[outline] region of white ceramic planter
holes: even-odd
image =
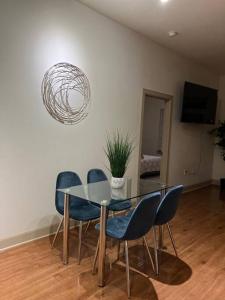
[[[111,187],[117,189],[122,188],[124,186],[125,182],[125,178],[120,178],[112,177],[111,180]]]

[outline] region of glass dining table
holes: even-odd
[[[56,190],[64,193],[64,204],[63,249],[63,263],[66,264],[68,263],[68,241],[69,219],[69,207],[70,195],[81,198],[94,204],[98,204],[101,210],[100,217],[99,247],[98,264],[98,286],[103,287],[105,284],[104,276],[105,264],[106,240],[106,226],[108,206],[112,203],[125,201],[127,200],[138,199],[148,194],[155,192],[161,192],[162,197],[164,195],[169,186],[163,183],[156,181],[147,180],[144,187],[141,191],[137,191],[137,182],[132,181],[132,179],[126,179],[123,187],[118,189],[111,188],[110,182],[108,180],[95,183],[91,183],[82,185],[73,186],[63,189]]]

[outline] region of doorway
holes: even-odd
[[[144,90],[143,95],[142,110],[141,125],[140,140],[139,173],[139,188],[143,193],[148,184],[149,180],[160,181],[164,183],[168,183],[169,163],[169,156],[172,112],[172,96],[148,90]]]

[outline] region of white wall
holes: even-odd
[[[225,177],[225,161],[223,161],[221,154],[221,149],[217,146],[215,146],[214,151],[213,167],[213,171],[212,178],[217,181],[221,178],[224,177]],[[219,98],[218,105],[218,120],[224,121],[225,119],[225,76],[223,76],[220,78],[219,85],[219,89],[218,100]]]
[[[199,151],[199,137],[203,128],[206,133],[207,127],[179,123],[183,81],[187,80],[217,88],[218,80],[217,76],[203,68],[155,44],[144,37],[100,15],[86,7],[72,0],[7,0],[0,3],[0,60],[0,99],[1,103],[0,116],[0,223],[0,240],[50,225],[55,215],[54,198],[55,179],[60,170],[76,170],[84,181],[88,169],[94,167],[104,167],[105,161],[103,150],[106,133],[118,128],[125,132],[129,131],[136,139],[136,148],[127,174],[137,177],[139,129],[140,123],[142,93],[144,88],[174,95],[174,101],[170,165],[169,179],[171,183],[192,184],[210,179],[213,148],[210,137],[205,133],[202,138],[203,150],[202,164],[197,175],[188,177],[183,177],[183,167],[195,165]],[[51,65],[65,61],[80,67],[87,75],[90,81],[92,96],[92,106],[88,118],[78,125],[64,126],[50,117],[42,103],[40,88],[44,73]]]
[[[160,114],[160,110],[164,108],[165,108],[165,102],[164,100],[156,99],[152,97],[146,96],[144,107],[144,114],[142,138],[142,154],[149,154],[156,155],[158,154],[158,150],[162,150],[163,149],[159,149],[159,134]]]

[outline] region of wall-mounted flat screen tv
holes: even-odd
[[[185,82],[184,87],[183,102],[182,109],[181,122],[195,123],[210,124],[214,124],[215,122],[217,102],[217,91],[218,90],[188,82]]]

